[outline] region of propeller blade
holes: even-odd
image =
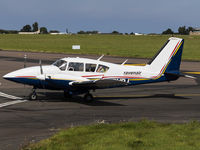
[[[41,73],[38,77],[37,75],[37,78],[40,79],[40,83],[41,83],[43,89],[47,88],[45,86],[46,79],[45,74],[42,74],[44,73],[43,70],[42,66],[42,62],[40,59],[39,63],[40,67],[40,73]],[[46,93],[44,90],[44,95],[46,95]]]
[[[24,58],[24,68],[26,68],[26,64],[27,56],[25,53]]]
[[[42,61],[40,59],[39,63],[40,67],[40,73],[43,74]]]

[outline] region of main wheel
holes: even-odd
[[[93,94],[87,93],[84,97],[84,101],[88,103],[92,102],[94,99],[92,95]]]
[[[29,100],[37,100],[37,94],[34,92],[29,95]]]

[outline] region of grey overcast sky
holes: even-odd
[[[48,30],[57,30],[64,32],[68,28],[70,32],[76,33],[77,31],[84,30],[97,30],[101,32],[111,32],[114,30],[125,33],[125,32],[156,33],[161,33],[164,29],[170,28],[176,32],[179,26],[187,26],[200,27],[200,0],[0,0],[0,29],[11,29],[20,30],[24,25],[28,24],[32,25],[36,21],[38,22],[40,27],[44,26],[48,28]]]

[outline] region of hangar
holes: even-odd
[[[200,35],[200,28],[194,28],[194,31],[190,31],[189,35]]]

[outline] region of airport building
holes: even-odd
[[[39,30],[35,32],[20,32],[17,34],[40,34],[40,30]]]
[[[189,35],[200,35],[200,28],[194,28],[194,31],[190,31]]]

